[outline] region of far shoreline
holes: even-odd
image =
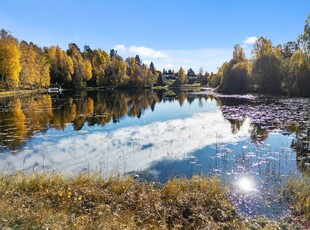
[[[111,86],[101,87],[90,87],[68,88],[64,88],[63,87],[62,92],[66,91],[83,90],[89,91],[116,90],[146,90],[150,89],[155,90],[173,90],[190,91],[192,90],[196,92],[208,88],[213,89],[214,94],[215,93],[219,93],[223,95],[244,95],[248,94],[263,95],[267,95],[287,97],[299,97],[301,96],[286,94],[288,93],[281,93],[275,94],[271,93],[247,92],[236,94],[234,94],[218,92],[217,88],[213,88],[208,86],[199,86],[195,85],[191,86],[192,85],[184,84],[186,85],[176,86],[171,86],[167,85],[165,86],[143,87],[115,87]],[[43,88],[39,89],[24,89],[18,90],[0,91],[0,99],[12,97],[16,97],[26,95],[40,94],[44,93],[48,93],[48,88]],[[309,98],[307,97],[302,97],[305,98]]]
[[[0,98],[2,98],[18,96],[33,94],[38,93],[43,93],[47,92],[47,89],[35,89],[33,90],[15,90],[0,92]]]

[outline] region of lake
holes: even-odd
[[[279,198],[279,190],[289,176],[302,177],[310,164],[309,156],[310,116],[310,99],[247,95],[239,96],[217,95],[208,90],[197,92],[188,92],[177,90],[161,91],[147,90],[125,91],[107,90],[105,91],[66,91],[60,94],[46,94],[0,99],[0,169],[2,174],[13,174],[19,171],[28,173],[37,172],[60,172],[66,175],[73,176],[82,173],[99,173],[104,177],[115,175],[136,175],[142,180],[164,182],[173,177],[191,177],[195,175],[218,176],[222,182],[226,184],[231,192],[231,199],[241,214],[248,215],[266,215],[270,217],[276,217],[283,214],[287,208],[287,203]]]

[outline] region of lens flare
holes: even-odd
[[[240,189],[243,191],[250,191],[254,190],[254,185],[253,181],[249,178],[245,177],[240,178],[237,182],[237,185],[239,188]]]

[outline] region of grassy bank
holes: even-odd
[[[1,178],[0,191],[0,229],[113,229],[282,229],[303,229],[293,227],[298,225],[293,220],[277,222],[264,219],[247,219],[238,214],[229,201],[226,188],[221,186],[217,178],[201,178],[195,177],[190,180],[184,179],[171,179],[166,185],[155,185],[151,183],[140,183],[131,178],[112,178],[103,180],[95,176],[81,176],[69,179],[60,175],[41,175],[25,176],[20,174],[15,176]],[[299,194],[290,194],[298,199]],[[306,214],[298,212],[301,216]]]
[[[46,92],[46,90],[45,89],[42,89],[38,90],[20,90],[8,91],[0,92],[0,98],[16,96],[20,96],[25,95],[39,93]]]
[[[292,212],[294,216],[302,217],[299,221],[306,220],[308,221],[308,229],[310,229],[310,170],[308,169],[309,170],[303,173],[305,174],[303,178],[304,179],[297,179],[293,177],[293,176],[289,178],[282,190],[282,196],[287,199],[289,200],[292,205]]]

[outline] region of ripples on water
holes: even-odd
[[[19,170],[29,172],[60,171],[69,175],[73,175],[84,172],[101,172],[105,177],[114,173],[123,174],[139,174],[144,179],[165,182],[172,177],[190,177],[194,175],[216,175],[230,187],[232,200],[244,215],[263,215],[276,216],[282,213],[286,205],[278,197],[279,188],[283,185],[288,175],[302,176],[303,170],[309,166],[310,100],[301,98],[258,97],[250,95],[240,96],[207,95],[203,93],[195,93],[167,91],[149,91],[130,92],[107,91],[97,92],[91,91],[71,92],[48,95],[48,94],[19,98],[0,99],[0,168],[3,173],[14,173]]]

